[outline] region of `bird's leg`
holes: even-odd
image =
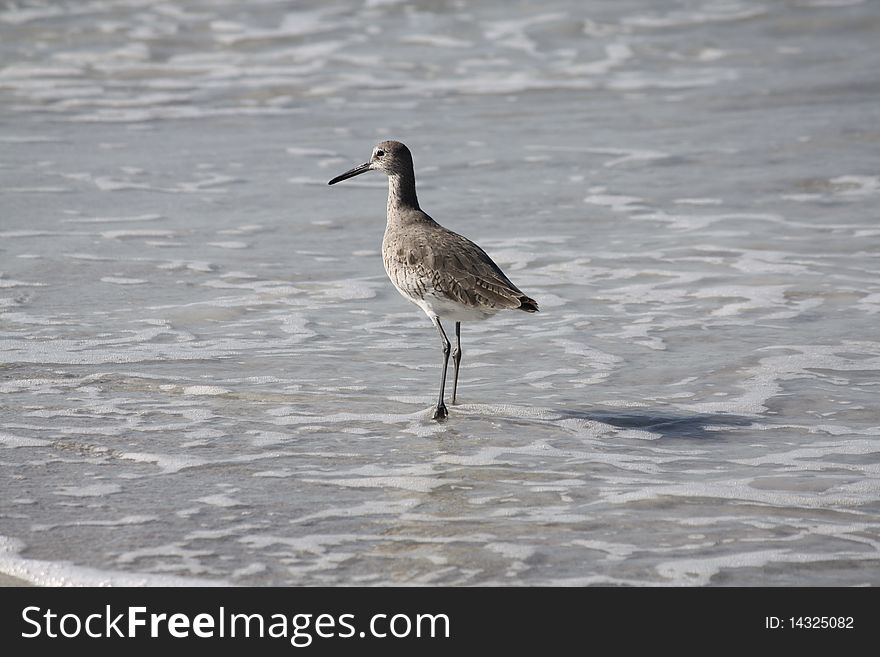
[[[456,345],[451,354],[454,365],[454,379],[452,400],[452,404],[456,403],[458,377],[459,377],[459,367],[461,359],[460,330],[461,326],[461,322],[456,322],[455,327],[456,341]]]
[[[451,345],[439,321],[439,318],[435,316],[431,319],[440,334],[443,351],[443,364],[441,370],[441,376],[439,396],[437,405],[432,418],[439,421],[445,420],[448,415],[448,412],[444,402],[444,395],[447,367],[451,349]]]

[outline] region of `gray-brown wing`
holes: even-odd
[[[386,270],[399,287],[418,299],[429,293],[446,298],[468,306],[504,309],[520,308],[532,312],[537,311],[537,304],[514,285],[488,255],[476,244],[456,233],[436,225],[430,229],[407,234],[406,238],[386,245],[385,254]]]

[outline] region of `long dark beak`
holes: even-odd
[[[371,162],[367,162],[350,170],[334,178],[328,182],[328,185],[332,185],[339,182],[364,173],[371,170]]]

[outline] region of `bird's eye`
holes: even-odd
[[[383,150],[378,150],[376,151],[376,155],[377,157],[381,157],[385,154]]]

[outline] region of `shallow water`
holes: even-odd
[[[0,201],[0,571],[40,584],[427,584],[880,585],[880,344],[877,327],[880,310],[880,72],[880,4],[853,0],[482,3],[446,2],[153,2],[21,2],[0,11]],[[328,189],[326,180],[366,159],[374,142],[387,138],[404,140],[414,151],[422,206],[441,223],[478,241],[543,309],[537,316],[510,313],[464,328],[461,401],[444,425],[430,421],[441,356],[432,327],[386,280],[380,256],[386,183],[376,173]]]

